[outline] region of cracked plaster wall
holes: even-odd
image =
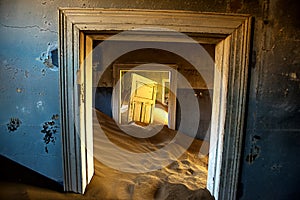
[[[0,5],[0,45],[0,90],[1,94],[0,113],[0,153],[5,156],[26,166],[58,182],[62,182],[62,170],[59,120],[53,124],[53,116],[59,117],[59,98],[58,71],[51,70],[45,59],[41,59],[42,52],[47,52],[48,46],[58,41],[57,25],[57,7],[101,7],[162,9],[193,10],[207,12],[220,12],[243,13],[251,14],[254,18],[248,96],[246,124],[241,164],[241,176],[239,181],[238,198],[243,200],[250,199],[293,199],[300,193],[296,187],[300,184],[299,180],[300,124],[299,108],[300,92],[300,74],[299,65],[300,61],[299,4],[297,0],[179,0],[164,0],[160,1],[148,0],[135,1],[125,0],[76,0],[72,1],[52,0],[1,0]],[[51,136],[45,134],[53,132],[56,137],[55,144],[51,142]],[[45,146],[45,137],[49,143]],[[12,129],[7,128],[11,125]]]

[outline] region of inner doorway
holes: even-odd
[[[158,83],[155,81],[145,77],[136,73],[131,73],[131,89],[129,93],[131,99],[127,103],[126,107],[126,100],[124,97],[121,99],[123,103],[119,109],[123,108],[127,117],[121,117],[121,122],[131,123],[135,123],[142,126],[146,126],[154,122],[154,111],[157,93],[157,87]],[[127,80],[124,80],[125,85]],[[127,112],[125,111],[127,106]],[[122,96],[123,90],[121,94]]]
[[[153,106],[151,109],[151,112],[146,112],[150,115],[152,115],[152,120],[150,120],[152,124],[161,124],[166,125],[170,128],[175,129],[175,119],[176,115],[175,111],[176,103],[176,70],[177,66],[169,64],[167,65],[171,69],[163,68],[154,63],[150,64],[144,63],[122,63],[124,64],[118,63],[120,64],[113,64],[113,81],[116,89],[112,101],[113,118],[121,124],[125,124],[133,121],[129,115],[128,109],[131,108],[129,103],[130,101],[138,91],[136,88],[139,84],[144,79],[143,85],[147,85],[146,82],[155,82],[155,89],[151,85],[148,89],[152,88],[155,92],[153,91],[154,96],[143,98],[147,101],[155,98]],[[143,51],[146,53],[148,51]],[[135,81],[139,81],[138,83]],[[149,79],[151,80],[144,80]]]

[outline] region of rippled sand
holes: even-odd
[[[132,125],[119,128],[113,120],[100,112],[95,111],[96,117],[94,117],[94,138],[95,178],[100,184],[102,189],[105,194],[105,198],[112,199],[188,199],[210,199],[209,192],[205,189],[207,177],[207,172],[208,156],[201,153],[207,152],[208,144],[200,140],[192,139],[187,136],[170,129],[165,126],[141,127]],[[187,149],[183,148],[186,141],[192,141],[192,145]],[[151,137],[143,138],[143,135],[154,135]],[[125,156],[129,152],[131,156]],[[161,152],[156,154],[157,150]]]

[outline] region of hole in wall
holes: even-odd
[[[38,60],[42,62],[46,67],[53,71],[58,71],[58,46],[57,42],[49,42],[48,45],[47,51],[41,53],[41,54]]]

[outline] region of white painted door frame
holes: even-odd
[[[217,139],[217,146],[210,148],[209,161],[208,188],[216,199],[235,199],[237,188],[244,123],[250,42],[251,17],[249,15],[233,14],[202,13],[187,11],[153,10],[123,9],[101,9],[59,8],[59,37],[61,116],[61,125],[63,157],[64,185],[65,191],[83,193],[93,174],[93,152],[88,150],[93,148],[92,135],[90,124],[91,114],[88,110],[91,106],[90,94],[88,87],[91,70],[89,61],[83,61],[88,49],[83,51],[82,45],[89,45],[89,39],[81,40],[87,31],[122,31],[153,26],[171,29],[184,33],[192,33],[198,36],[198,42],[216,44],[215,58],[216,62],[214,84],[213,110],[211,127],[211,139]]]

